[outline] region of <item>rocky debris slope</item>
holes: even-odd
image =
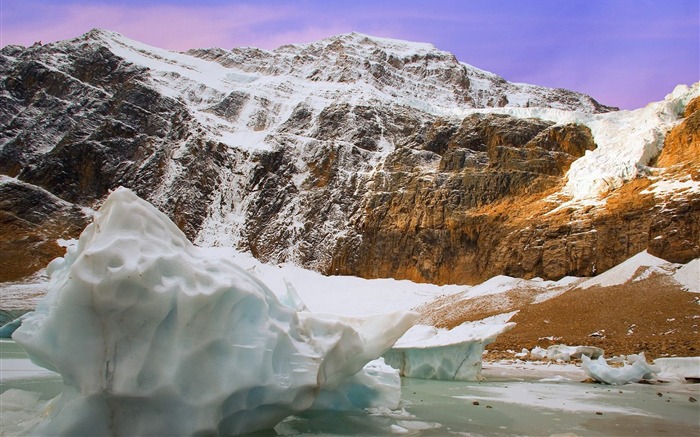
[[[76,211],[84,207],[96,208],[113,188],[125,185],[163,211],[197,244],[235,247],[270,262],[292,262],[330,274],[402,278],[439,283],[473,283],[499,273],[528,277],[584,276],[603,271],[643,249],[681,263],[699,255],[699,214],[696,138],[684,132],[698,132],[690,101],[700,93],[700,87],[678,88],[667,100],[636,111],[616,111],[578,93],[514,83],[457,61],[452,55],[425,44],[376,38],[354,33],[270,51],[249,48],[193,50],[182,54],[155,48],[107,31],[95,30],[73,40],[27,48],[9,45],[0,52],[0,172],[10,180],[52,193]],[[34,267],[2,269],[2,280],[17,279],[49,261],[56,253],[24,251],[14,248],[15,263]],[[20,207],[19,200],[3,190],[4,229],[12,229],[13,241],[0,241],[2,252],[29,234],[11,211]],[[77,236],[77,218],[64,218],[42,233],[45,242],[60,236]],[[676,140],[669,134],[669,146],[662,143],[670,129],[683,129]]]
[[[700,331],[697,310],[700,299],[698,259],[681,266],[642,252],[604,273],[589,279],[568,277],[558,281],[528,280],[499,276],[462,292],[440,297],[417,308],[421,316],[421,323],[449,328],[504,312],[517,311],[511,320],[517,324],[513,329],[500,335],[489,348],[488,359],[514,358],[513,351],[520,352],[522,348],[547,347],[560,344],[597,346],[604,349],[607,357],[643,352],[650,358],[666,356],[698,356],[697,336]],[[687,270],[695,279],[690,287],[678,281],[678,274]]]

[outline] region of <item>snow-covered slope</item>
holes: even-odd
[[[332,104],[405,106],[436,115],[448,114],[458,108],[517,107],[532,106],[591,112],[611,110],[582,94],[524,84],[509,83],[496,75],[459,62],[452,54],[441,51],[429,44],[373,37],[357,33],[344,34],[313,43],[284,46],[272,52],[251,48],[240,48],[227,51],[220,49],[202,49],[179,53],[152,47],[110,31],[95,29],[82,37],[62,44],[88,44],[106,48],[125,61],[147,70],[150,84],[165,96],[185,101],[191,111],[212,137],[229,145],[248,149],[269,148],[272,144],[264,138],[288,119],[300,104],[315,115]],[[236,108],[230,108],[231,100],[236,100]],[[60,68],[61,60],[57,59],[55,68]]]

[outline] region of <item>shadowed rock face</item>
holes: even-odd
[[[63,255],[65,250],[56,243],[58,238],[71,238],[79,234],[88,223],[88,218],[80,208],[57,198],[46,191],[31,185],[0,176],[0,249],[0,281],[15,281],[32,274],[45,266],[53,258]]]
[[[6,46],[0,56],[0,174],[6,175],[0,193],[3,232],[19,266],[11,279],[36,271],[60,251],[50,240],[77,235],[85,222],[80,207],[97,207],[114,187],[128,187],[166,213],[190,238],[201,244],[230,244],[268,262],[295,262],[328,274],[407,278],[420,281],[470,283],[501,273],[517,276],[551,278],[598,273],[645,249],[669,260],[686,261],[699,255],[698,198],[678,196],[661,201],[643,190],[650,184],[644,177],[612,192],[605,206],[552,211],[560,203],[549,198],[563,185],[570,163],[597,147],[590,130],[582,124],[563,124],[496,113],[472,113],[464,117],[435,115],[431,105],[466,105],[460,108],[489,107],[529,104],[589,112],[610,111],[589,97],[568,91],[518,85],[457,62],[452,55],[420,46],[415,54],[404,54],[389,42],[353,34],[301,46],[287,46],[272,52],[250,49],[190,51],[195,63],[177,73],[168,70],[180,61],[163,60],[168,54],[144,48],[133,49],[131,57],[149,56],[149,68],[122,54],[129,41],[101,30],[71,41],[28,48]],[[657,164],[663,171],[697,175],[697,112],[691,111],[671,134]],[[29,227],[16,211],[41,212],[43,199],[23,204],[17,186],[55,195],[62,206]],[[232,65],[236,72],[227,74],[226,90],[211,88],[182,76],[193,70],[211,71]],[[37,234],[52,250],[24,250],[20,240]]]

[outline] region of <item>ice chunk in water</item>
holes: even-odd
[[[62,374],[64,388],[51,416],[34,430],[37,434],[68,435],[230,435],[271,428],[288,415],[310,408],[322,392],[324,405],[341,405],[330,401],[335,395],[355,407],[378,405],[391,390],[374,390],[391,379],[377,378],[372,369],[362,370],[366,363],[381,356],[413,324],[416,315],[404,312],[367,318],[341,318],[296,312],[302,306],[292,298],[289,306],[281,304],[266,285],[227,259],[214,258],[191,244],[174,223],[148,203],[126,189],[117,189],[111,194],[80,237],[77,247],[70,248],[65,257],[53,261],[48,268],[51,278],[49,293],[13,336],[35,363]]]
[[[516,324],[508,321],[517,311],[490,317],[476,322],[467,322],[450,330],[435,328],[431,326],[419,325],[413,327],[383,356],[388,364],[400,370],[402,376],[427,379],[452,380],[466,380],[470,381],[481,380],[482,356],[485,346],[495,341],[498,335],[513,328]]]
[[[604,358],[601,356],[594,361],[585,355],[581,355],[582,364],[582,368],[587,372],[589,376],[597,381],[613,385],[621,385],[638,382],[644,379],[651,379],[655,373],[660,372],[656,366],[652,366],[647,363],[642,351],[632,365],[625,365],[619,368],[614,368],[608,365]]]

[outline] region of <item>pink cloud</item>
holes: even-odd
[[[388,11],[376,10],[369,14],[375,20],[367,20],[363,14],[368,10],[347,8],[329,17],[328,11],[317,11],[307,5],[296,3],[270,5],[263,3],[252,5],[230,4],[205,6],[162,4],[157,6],[68,3],[61,5],[59,1],[50,3],[34,0],[4,6],[0,45],[17,44],[30,45],[39,40],[46,43],[77,37],[93,28],[103,28],[121,33],[128,37],[159,47],[175,50],[183,50],[216,46],[228,49],[239,46],[253,46],[266,49],[273,49],[285,44],[311,42],[334,35],[354,31],[358,23],[364,23],[364,31],[379,36],[395,37],[404,33],[410,38],[410,32],[402,32],[402,26],[379,17]]]

